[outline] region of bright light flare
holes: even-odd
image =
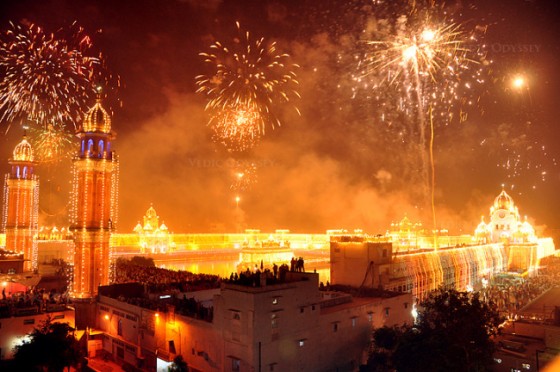
[[[520,89],[526,86],[526,79],[522,76],[518,76],[520,75],[513,77],[512,84],[513,88],[518,89]]]

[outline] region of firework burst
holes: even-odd
[[[432,5],[421,6],[416,4],[388,16],[380,22],[376,31],[362,42],[365,48],[360,58],[358,72],[353,76],[359,87],[376,90],[375,98],[381,101],[387,98],[379,91],[385,89],[394,94],[392,103],[384,106],[397,109],[413,120],[424,122],[429,108],[440,124],[447,125],[453,120],[464,121],[467,117],[465,106],[477,105],[480,94],[480,88],[485,82],[485,67],[492,62],[486,59],[486,46],[480,40],[487,28],[483,26],[475,26],[472,30],[468,30],[465,25],[446,19],[446,11]],[[390,115],[383,110],[378,117],[384,122]]]
[[[429,1],[425,3],[410,2],[406,8],[391,14],[378,23],[372,38],[366,38],[363,42],[365,49],[359,61],[359,72],[355,79],[367,88],[376,90],[376,100],[382,102],[381,122],[385,121],[387,108],[395,109],[405,114],[398,117],[406,126],[405,132],[412,134],[411,147],[418,156],[418,179],[420,196],[431,205],[434,228],[436,223],[434,197],[435,191],[435,169],[434,154],[435,122],[440,126],[449,124],[457,112],[459,121],[467,120],[464,105],[472,105],[476,103],[472,98],[474,85],[483,85],[482,67],[489,62],[485,60],[484,45],[479,42],[476,36],[478,31],[485,32],[485,27],[476,27],[472,32],[468,32],[463,25],[449,19],[444,9]],[[392,102],[386,98],[391,94]]]
[[[92,43],[90,37],[85,34],[83,29],[74,23],[68,30],[60,30],[55,33],[47,33],[38,25],[15,25],[11,22],[11,29],[0,33],[0,68],[3,78],[0,82],[0,119],[9,122],[30,120],[45,128],[51,123],[72,125],[77,128],[83,114],[95,96],[95,80],[104,76],[101,57],[92,55]]]
[[[222,108],[221,110],[216,110],[210,119],[209,126],[212,128],[214,141],[223,145],[230,151],[245,151],[254,147],[261,137],[263,120],[258,108],[252,102],[248,102],[249,105],[241,103],[231,107]]]
[[[200,53],[206,63],[212,67],[212,73],[208,75],[200,75],[196,77],[197,93],[203,94],[208,100],[206,108],[212,118],[209,122],[218,139],[226,139],[230,143],[242,142],[241,146],[227,146],[231,149],[237,147],[242,150],[254,145],[265,132],[267,127],[273,128],[280,125],[280,120],[276,113],[277,107],[282,104],[291,104],[295,98],[299,98],[299,93],[294,89],[298,84],[294,70],[298,65],[289,62],[290,58],[288,54],[278,52],[276,42],[268,43],[262,38],[252,41],[249,32],[243,32],[240,25],[236,22],[238,35],[229,46],[216,40],[210,47],[211,53]]]
[[[479,93],[477,86],[484,84],[483,69],[490,62],[485,59],[485,46],[477,40],[486,29],[479,26],[468,32],[464,25],[447,18],[447,13],[441,8],[429,3],[425,6],[415,2],[402,9],[398,9],[377,22],[372,32],[364,32],[363,51],[358,60],[358,71],[354,76],[358,89],[374,90],[373,96],[379,108],[378,120],[390,126],[399,128],[400,137],[405,142],[418,154],[420,181],[427,196],[429,187],[429,162],[433,170],[433,155],[434,125],[448,125],[452,120],[463,121],[467,118],[465,106],[477,105]],[[428,162],[428,148],[431,156]]]
[[[233,180],[230,189],[238,193],[250,190],[253,184],[257,183],[257,166],[254,162],[248,161],[237,161],[232,173]]]
[[[71,157],[74,151],[74,146],[73,135],[67,131],[64,126],[55,126],[51,124],[44,129],[31,128],[30,131],[31,136],[30,141],[33,143],[35,156],[38,161],[42,163],[52,164],[57,163],[67,158]]]

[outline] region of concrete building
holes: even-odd
[[[40,326],[41,322],[44,322],[48,316],[54,321],[63,323],[67,323],[74,328],[74,309],[69,308],[65,305],[57,304],[47,304],[39,311],[38,306],[20,306],[16,307],[8,305],[0,300],[0,359],[9,359],[13,358],[13,348],[24,341],[29,333],[36,327]]]
[[[283,281],[262,275],[254,285],[234,281],[222,283],[221,288],[188,293],[146,293],[141,285],[110,286],[101,288],[96,314],[97,327],[102,333],[90,336],[90,355],[109,353],[117,362],[128,363],[144,369],[164,371],[176,355],[182,355],[192,371],[353,371],[366,359],[373,327],[399,325],[412,321],[412,298],[410,294],[382,292],[369,293],[360,297],[343,292],[319,291],[318,274],[287,272]],[[191,312],[183,305],[191,303]]]
[[[547,291],[518,311],[518,318],[506,327],[497,341],[498,349],[494,356],[496,364],[494,370],[498,372],[521,371],[537,371],[546,366],[560,354],[560,288],[556,287]],[[558,369],[549,369],[553,371]]]

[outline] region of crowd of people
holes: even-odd
[[[118,260],[116,268],[116,275],[114,284],[131,283],[138,283],[143,284],[146,291],[142,296],[120,296],[119,299],[128,303],[144,308],[159,311],[167,311],[168,305],[172,305],[176,313],[202,320],[212,321],[213,315],[213,308],[204,306],[201,301],[197,301],[192,297],[187,297],[187,293],[202,290],[219,288],[221,281],[220,276],[207,274],[196,274],[186,271],[174,271],[152,266],[140,266],[126,260]],[[165,293],[171,296],[163,300],[159,298],[150,296],[151,292],[158,294]],[[179,296],[183,293],[182,298]]]
[[[495,279],[480,291],[485,300],[493,302],[504,315],[510,318],[514,318],[517,312],[537,297],[551,288],[560,284],[560,257],[551,256],[543,259],[537,275],[523,278],[517,277]]]
[[[69,299],[67,293],[60,293],[54,290],[38,289],[29,289],[25,292],[7,293],[5,286],[2,291],[2,296],[0,300],[0,318],[3,318],[20,315],[30,315],[53,311],[57,311],[64,307],[69,303]]]
[[[126,260],[118,260],[116,264],[115,279],[113,283],[117,284],[122,283],[130,283],[134,282],[146,285],[150,292],[162,292],[168,290],[176,290],[180,292],[190,292],[207,289],[219,288],[220,284],[220,277],[216,275],[206,274],[196,274],[186,271],[176,271],[160,268],[153,266],[149,267],[136,265]]]
[[[225,282],[247,286],[252,286],[256,287],[264,285],[268,285],[285,282],[287,272],[304,272],[304,260],[302,257],[296,258],[292,258],[289,266],[285,263],[278,266],[275,262],[271,268],[265,268],[261,260],[260,269],[256,264],[252,272],[249,268],[239,273],[232,273],[228,279],[224,279]]]

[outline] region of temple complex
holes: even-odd
[[[503,189],[490,208],[490,224],[481,222],[476,229],[474,236],[449,237],[440,235],[431,240],[419,234],[420,230],[406,219],[393,226],[391,233],[386,236],[369,236],[365,234],[340,234],[331,236],[330,244],[331,260],[331,283],[380,288],[396,291],[412,292],[415,298],[422,299],[431,291],[439,288],[454,289],[461,291],[477,289],[497,274],[505,272],[512,272],[522,277],[532,275],[537,272],[540,260],[555,253],[555,247],[552,238],[538,238],[528,220],[520,221],[518,210],[510,196]],[[397,245],[393,240],[397,236]]]

